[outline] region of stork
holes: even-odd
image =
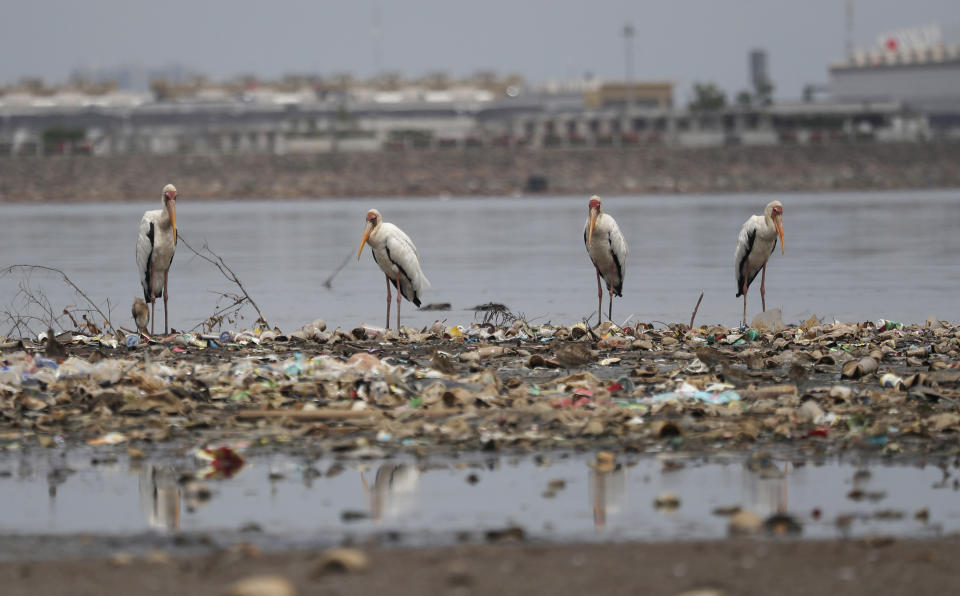
[[[753,215],[743,225],[739,233],[734,264],[737,281],[737,297],[743,295],[743,326],[746,327],[747,297],[748,288],[759,272],[763,272],[760,288],[763,312],[765,312],[765,275],[767,262],[776,247],[778,235],[780,240],[782,253],[785,253],[785,246],[782,220],[783,208],[780,201],[774,200],[765,207],[763,216]]]
[[[589,199],[588,210],[589,216],[584,228],[584,244],[597,273],[598,299],[598,325],[602,320],[602,295],[601,276],[606,283],[609,295],[608,318],[612,320],[612,299],[614,294],[621,297],[629,248],[614,218],[602,211],[602,203],[599,197],[595,195]]]
[[[378,210],[372,209],[366,214],[366,222],[358,254],[358,261],[365,244],[369,243],[373,257],[386,276],[387,295],[386,328],[390,329],[391,283],[397,288],[397,329],[400,329],[400,309],[401,295],[418,307],[422,304],[420,300],[423,291],[431,286],[421,269],[417,250],[411,239],[398,227],[390,223],[382,221],[382,216]]]
[[[162,191],[162,209],[145,212],[141,221],[136,250],[136,258],[145,301],[151,305],[151,335],[154,327],[156,298],[163,297],[164,305],[164,332],[168,334],[168,274],[177,243],[176,215],[175,210],[177,191],[173,184],[167,184]]]

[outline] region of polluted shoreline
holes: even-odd
[[[681,450],[704,453],[772,447],[828,453],[857,449],[889,456],[955,453],[960,425],[960,328],[942,320],[909,325],[884,320],[855,323],[822,323],[814,317],[800,325],[784,325],[774,310],[748,328],[633,325],[532,325],[496,311],[468,326],[433,325],[422,329],[387,330],[374,326],[328,330],[321,319],[288,334],[273,328],[211,334],[181,333],[145,341],[145,336],[74,333],[0,342],[0,449],[13,450],[77,445],[114,446],[136,453],[153,445],[240,442],[252,446],[376,457],[394,453],[429,454],[475,450],[611,449],[621,451]]]
[[[960,486],[960,326],[934,318],[909,325],[883,319],[848,323],[811,319],[785,325],[775,309],[758,316],[748,328],[676,323],[534,325],[492,306],[470,324],[388,330],[374,325],[331,329],[320,319],[293,331],[264,328],[155,336],[89,329],[0,340],[0,489],[21,507],[0,519],[0,572],[25,589],[74,586],[60,574],[79,564],[103,586],[133,581],[175,585],[196,582],[198,593],[222,593],[223,586],[256,574],[281,574],[308,590],[318,582],[379,581],[393,573],[393,557],[409,558],[411,566],[450,568],[530,559],[532,551],[593,559],[611,544],[650,557],[669,550],[671,567],[703,573],[737,567],[744,559],[703,552],[748,550],[795,575],[798,544],[811,562],[822,545],[849,550],[844,570],[860,565],[857,553],[906,553],[914,562],[928,549],[955,549],[960,525],[954,497]],[[551,581],[545,571],[535,576],[540,588]]]

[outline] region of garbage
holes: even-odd
[[[960,400],[960,327],[939,321],[915,325],[826,322],[813,317],[799,325],[741,330],[718,325],[697,328],[636,323],[629,327],[539,324],[501,317],[503,323],[483,322],[450,326],[446,321],[403,333],[365,325],[348,330],[330,329],[319,319],[288,335],[277,329],[243,329],[151,339],[124,333],[117,336],[69,333],[56,336],[68,357],[48,358],[43,340],[0,338],[0,438],[0,447],[6,444],[49,444],[53,435],[85,444],[118,433],[129,443],[183,440],[194,446],[199,428],[209,445],[230,445],[235,453],[210,454],[211,478],[236,473],[243,456],[237,440],[252,444],[308,440],[318,449],[354,455],[382,449],[419,452],[441,444],[473,449],[479,446],[553,447],[594,450],[601,441],[636,450],[656,448],[722,449],[748,440],[762,446],[818,436],[824,444],[877,446],[887,453],[949,452],[956,447],[955,424],[936,423],[937,416],[954,412]]]
[[[681,382],[675,391],[659,394],[648,397],[640,398],[637,403],[646,403],[651,404],[671,400],[689,400],[718,405],[739,401],[741,396],[735,391],[730,390],[715,392],[700,390],[696,387],[686,382]]]
[[[208,479],[219,478],[231,478],[243,468],[245,461],[238,451],[229,446],[221,446],[217,447],[208,447],[197,451],[196,456],[200,459],[209,462],[208,466],[198,474],[200,477]]]
[[[354,548],[343,547],[341,548],[332,548],[323,552],[317,562],[314,572],[314,576],[318,577],[330,574],[364,572],[369,568],[370,564],[368,556],[361,550]]]
[[[885,373],[880,380],[880,385],[885,388],[890,388],[900,390],[904,389],[904,382],[903,378],[892,373]]]
[[[297,591],[294,585],[287,579],[281,576],[271,575],[258,575],[239,580],[229,585],[223,593],[226,596],[296,596]]]
[[[764,528],[764,520],[754,513],[749,511],[741,510],[733,514],[728,524],[728,533],[733,536],[757,534]]]
[[[782,319],[781,309],[775,308],[760,313],[754,317],[751,323],[752,330],[764,330],[776,333],[786,328]]]
[[[673,511],[679,508],[680,504],[680,499],[674,493],[660,493],[654,501],[654,507],[657,509],[667,511]]]

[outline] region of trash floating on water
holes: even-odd
[[[59,334],[67,357],[54,360],[45,354],[47,339],[0,340],[0,445],[51,445],[51,436],[87,443],[118,432],[133,444],[191,437],[201,427],[211,441],[279,442],[302,436],[346,452],[363,453],[371,449],[423,450],[438,444],[490,449],[513,446],[568,446],[598,442],[635,449],[719,446],[725,443],[801,441],[813,439],[838,446],[882,450],[887,454],[951,448],[951,433],[960,428],[937,415],[951,413],[960,399],[960,328],[938,320],[907,326],[893,322],[825,323],[815,318],[779,330],[677,325],[534,325],[508,316],[501,325],[489,321],[453,326],[441,322],[419,329],[388,330],[370,325],[330,330],[320,318],[290,334],[265,328],[160,336]],[[38,422],[33,428],[20,423],[25,419]]]

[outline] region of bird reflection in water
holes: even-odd
[[[139,489],[141,508],[149,527],[161,530],[178,530],[180,526],[181,502],[181,492],[176,473],[172,466],[147,464],[139,472]]]
[[[759,516],[765,518],[786,513],[789,504],[788,463],[779,464],[766,454],[758,454],[750,458],[745,466],[745,473],[743,477],[745,495],[748,500],[748,508]]]
[[[377,468],[372,486],[368,484],[365,475],[361,472],[361,482],[369,501],[370,515],[373,520],[378,522],[386,518],[400,517],[413,509],[417,498],[417,490],[421,471],[415,466],[407,464],[383,464]]]
[[[600,463],[590,468],[589,475],[594,524],[596,529],[601,530],[606,526],[608,515],[617,515],[621,511],[627,496],[627,469],[621,463]]]

